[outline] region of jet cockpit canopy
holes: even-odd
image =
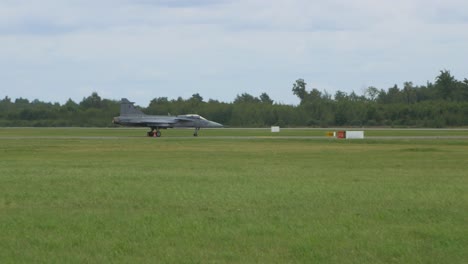
[[[205,118],[197,114],[187,114],[185,115],[181,115],[181,117],[183,117],[193,119],[197,119],[206,120]]]

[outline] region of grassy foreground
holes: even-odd
[[[107,138],[8,138],[9,132],[1,131],[0,146],[0,263],[102,263],[350,263],[465,263],[468,258],[468,175],[468,140],[360,140],[356,141],[289,139],[166,138],[156,139],[139,137],[144,130],[136,129],[118,133],[131,133],[131,137]],[[75,131],[73,135],[100,135],[87,129]],[[58,135],[58,131],[50,128],[48,135]]]

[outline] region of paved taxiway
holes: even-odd
[[[2,136],[0,140],[5,140],[12,139],[16,140],[27,139],[67,139],[90,140],[105,140],[130,139],[146,139],[153,140],[180,139],[240,139],[238,140],[246,139],[250,140],[257,139],[300,139],[323,140],[343,140],[338,138],[319,136],[201,136],[197,137],[189,136],[180,136],[182,137],[171,136],[156,138],[141,136],[77,136]],[[468,136],[369,136],[362,139],[347,139],[350,140],[399,140],[468,140]]]

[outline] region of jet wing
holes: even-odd
[[[175,123],[168,123],[152,122],[150,123],[145,123],[147,127],[153,127],[168,128],[172,128],[174,124]]]
[[[165,128],[169,128],[173,127],[176,122],[177,124],[177,121],[173,119],[171,120],[165,119],[158,121],[159,120],[149,119],[143,119],[139,122],[142,124],[143,124],[148,127],[156,127]]]

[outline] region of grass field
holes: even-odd
[[[0,263],[284,263],[467,263],[468,256],[468,139],[446,139],[342,140],[294,138],[268,138],[271,134],[266,130],[202,130],[200,138],[178,137],[192,135],[190,130],[166,130],[160,139],[145,138],[145,129],[31,129],[0,129]],[[377,130],[365,132],[377,136],[467,136],[467,130]],[[298,136],[323,136],[325,130],[299,130],[283,130],[279,135]]]

